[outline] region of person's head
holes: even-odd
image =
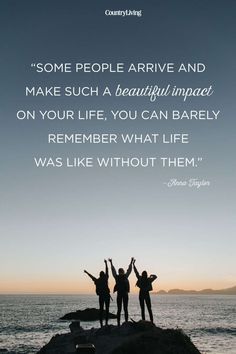
[[[143,271],[142,274],[142,278],[146,279],[148,277],[147,272],[148,271]]]
[[[105,275],[104,271],[101,271],[100,274],[100,278],[103,278]]]
[[[119,268],[118,271],[119,276],[120,275],[124,275],[125,273],[123,268]]]

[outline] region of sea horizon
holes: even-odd
[[[166,289],[154,290],[150,292],[153,295],[236,295],[236,293],[225,293],[219,294],[219,292],[235,289],[236,292],[236,286],[230,286],[230,287],[219,289],[207,288],[203,288],[199,290],[193,289],[171,288],[167,290]],[[88,292],[82,292],[74,291],[62,292],[64,291],[58,292],[45,292],[47,291],[39,292],[23,291],[21,292],[0,292],[0,295],[54,295],[89,295],[89,296],[94,294],[94,291]],[[132,289],[129,293],[133,295],[138,294],[138,290],[134,291]],[[202,292],[207,290],[212,292],[208,294],[202,293]],[[172,292],[172,291],[182,291],[177,294],[173,293]],[[196,292],[192,294],[188,292]],[[180,293],[182,292],[186,292],[186,294],[184,293]]]

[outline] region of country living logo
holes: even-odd
[[[142,10],[133,10],[129,9],[123,10],[114,10],[106,9],[105,12],[105,16],[119,16],[124,17],[131,16],[142,17]]]

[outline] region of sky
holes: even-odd
[[[94,291],[93,285],[83,272],[84,268],[96,275],[104,267],[103,258],[113,258],[115,266],[127,268],[131,257],[137,258],[137,268],[159,275],[153,290],[177,288],[194,289],[213,288],[218,289],[236,286],[235,259],[235,74],[235,1],[228,0],[227,6],[221,1],[181,0],[177,1],[105,1],[29,1],[3,0],[0,5],[1,80],[0,89],[1,141],[0,198],[1,202],[0,251],[0,293],[85,293]],[[178,97],[162,97],[151,103],[148,98],[82,97],[25,97],[25,86],[107,86],[114,88],[119,84],[125,87],[172,84],[181,87],[214,87],[214,94],[209,97],[192,97],[185,101]],[[17,120],[15,112],[26,109],[33,110],[113,110],[196,110],[221,111],[219,119],[206,121],[139,120],[135,121],[65,121]],[[94,157],[123,156],[196,156],[203,157],[197,168],[97,168],[36,168],[33,156],[90,156]],[[145,62],[204,63],[207,69],[202,73],[37,73],[30,65],[37,62],[46,63],[106,62],[114,64],[121,61],[126,67],[131,63]],[[190,138],[189,144],[168,145],[160,144],[47,144],[48,133],[94,133],[187,133]],[[178,187],[168,188],[164,183],[174,178],[184,180],[195,178],[210,181],[210,186],[200,188]],[[104,16],[105,9],[115,10],[142,9],[142,17]],[[136,291],[134,274],[131,278],[132,290]]]

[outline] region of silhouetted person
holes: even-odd
[[[120,325],[120,319],[122,307],[122,303],[124,308],[125,320],[127,323],[128,319],[128,301],[129,297],[128,294],[130,290],[130,287],[128,278],[132,270],[132,266],[133,258],[132,258],[129,266],[126,272],[125,272],[123,268],[119,268],[118,271],[118,275],[115,268],[112,262],[112,259],[109,259],[109,260],[111,264],[111,268],[113,276],[115,279],[116,283],[114,288],[114,292],[117,292],[117,322],[119,327]]]
[[[139,294],[139,299],[141,310],[142,320],[145,320],[145,302],[150,316],[150,321],[153,322],[153,316],[151,306],[150,292],[152,289],[152,283],[157,277],[158,276],[152,274],[148,278],[147,272],[143,271],[141,277],[135,265],[135,258],[133,261],[133,265],[134,271],[138,280],[136,284],[139,288],[140,289]]]
[[[99,297],[99,317],[101,328],[103,325],[103,320],[104,304],[105,306],[105,320],[106,326],[108,323],[109,314],[110,296],[110,291],[108,285],[108,280],[109,276],[107,262],[108,261],[104,260],[105,264],[105,272],[101,271],[99,275],[100,275],[98,279],[92,275],[85,270],[83,271],[94,281],[96,288],[96,293]]]

